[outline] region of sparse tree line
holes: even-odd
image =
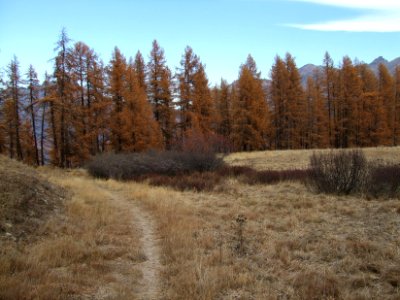
[[[269,82],[262,79],[253,58],[249,55],[245,63],[240,66],[239,78],[230,84],[222,79],[220,85],[210,88],[204,65],[190,47],[186,48],[179,67],[174,73],[168,68],[163,50],[155,40],[147,64],[139,51],[133,59],[127,60],[118,48],[114,49],[111,61],[106,66],[93,50],[81,41],[72,45],[64,29],[57,44],[53,75],[47,74],[41,84],[32,65],[22,77],[17,58],[13,59],[8,66],[1,82],[0,91],[0,152],[29,163],[39,165],[49,163],[62,167],[80,166],[92,156],[104,152],[139,152],[152,149],[156,150],[212,148],[219,151],[246,151],[272,149],[341,148],[400,144],[400,66],[392,75],[384,65],[380,65],[378,77],[364,64],[355,64],[345,56],[339,67],[335,66],[328,53],[324,56],[323,68],[307,79],[307,86],[302,87],[300,74],[293,57],[289,53],[283,58],[277,56],[271,71],[271,78]]]

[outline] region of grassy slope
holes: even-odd
[[[101,187],[101,183],[92,180],[77,172],[65,172],[46,168],[36,171],[29,167],[1,157],[0,162],[0,169],[4,176],[0,176],[0,196],[2,207],[2,224],[5,229],[1,236],[0,245],[0,299],[134,299],[134,289],[142,273],[134,266],[145,259],[137,242],[138,234],[132,226],[132,216],[129,210],[112,202],[110,191]],[[68,191],[64,200],[60,202],[60,193],[64,190]],[[28,228],[34,223],[34,230]]]
[[[9,159],[0,155],[0,238],[16,240],[30,238],[33,234],[48,216],[63,209],[63,204],[65,193],[62,189],[50,183],[32,168],[30,168],[23,164]]]

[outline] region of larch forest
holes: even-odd
[[[216,87],[210,87],[204,64],[189,45],[184,51],[179,67],[174,73],[167,65],[164,50],[155,39],[147,64],[139,51],[134,58],[127,59],[116,46],[109,64],[104,64],[95,51],[83,42],[72,44],[64,29],[58,39],[52,74],[46,74],[43,82],[39,82],[38,76],[32,64],[23,76],[16,56],[11,60],[4,73],[0,87],[0,153],[36,165],[50,164],[65,168],[81,166],[92,156],[105,151],[122,152],[134,152],[195,147],[199,145],[217,151],[247,151],[273,149],[300,149],[365,147],[385,145],[400,145],[400,65],[392,75],[384,65],[380,65],[377,76],[364,63],[353,63],[347,55],[337,66],[327,51],[323,59],[323,67],[308,78],[306,86],[301,85],[301,77],[293,56],[289,53],[282,57],[276,56],[268,81],[262,78],[253,58],[249,55],[245,63],[240,66],[238,79],[231,83],[222,80]]]

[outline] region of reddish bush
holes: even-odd
[[[247,176],[251,176],[252,173],[257,172],[257,171],[249,167],[245,166],[225,166],[217,170],[217,171],[221,176],[226,177],[234,177]]]
[[[376,197],[381,196],[394,197],[400,197],[400,165],[394,165],[390,166],[375,166],[371,168],[369,183],[367,186],[367,193],[371,196]]]
[[[266,170],[258,171],[246,166],[225,166],[217,171],[221,176],[226,177],[239,177],[243,181],[248,184],[272,184],[277,183],[283,181],[303,181],[307,180],[309,174],[309,170],[294,169],[284,170]]]
[[[167,186],[182,191],[198,191],[196,192],[205,191],[211,191],[221,181],[221,177],[216,173],[212,172],[200,173],[196,172],[191,174],[185,174],[174,176],[162,176],[156,175],[148,177],[150,184],[156,186]]]
[[[283,181],[298,181],[302,182],[308,179],[309,170],[292,169],[294,170],[288,169],[290,170],[272,170],[256,171],[252,173],[248,173],[244,181],[249,184],[274,184]]]

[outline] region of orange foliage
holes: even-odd
[[[69,47],[69,39],[64,29],[57,44],[53,76],[47,76],[43,84],[39,85],[33,66],[28,70],[26,90],[20,77],[16,58],[8,65],[7,79],[1,81],[0,92],[0,152],[33,164],[42,164],[48,161],[61,167],[74,167],[84,164],[90,156],[106,151],[145,151],[149,149],[169,149],[179,147],[192,151],[250,151],[254,150],[341,147],[361,147],[385,145],[398,145],[400,141],[400,66],[392,75],[384,65],[380,65],[378,77],[364,64],[354,64],[348,57],[344,57],[340,67],[336,67],[328,53],[324,55],[323,64],[307,81],[306,86],[302,86],[302,79],[293,57],[288,53],[283,59],[277,55],[271,71],[271,81],[263,80],[253,58],[249,55],[245,64],[240,67],[239,79],[230,84],[222,79],[220,85],[210,89],[204,65],[190,47],[186,48],[181,61],[181,67],[174,76],[167,66],[164,51],[155,40],[147,64],[139,51],[129,63],[119,49],[115,48],[110,63],[105,67],[92,48],[80,41]]]

